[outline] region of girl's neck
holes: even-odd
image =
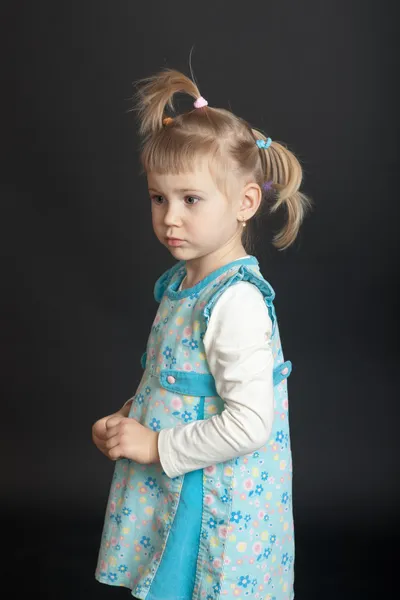
[[[217,257],[209,255],[192,261],[186,261],[185,265],[186,267],[186,275],[181,286],[181,290],[187,289],[192,287],[209,275],[209,274],[228,263],[249,256],[243,247],[236,252],[228,255]]]

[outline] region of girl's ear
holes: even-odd
[[[255,182],[248,182],[244,187],[242,192],[241,211],[245,211],[247,219],[250,219],[257,211],[260,205],[262,198],[262,192],[260,186]]]

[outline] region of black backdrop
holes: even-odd
[[[155,280],[174,261],[153,235],[145,179],[139,175],[136,126],[131,108],[132,82],[165,66],[189,72],[188,59],[193,44],[192,65],[201,91],[212,106],[228,107],[295,151],[304,168],[303,189],[316,203],[295,245],[283,253],[273,249],[267,231],[256,252],[264,274],[276,291],[276,305],[285,355],[294,365],[288,384],[294,467],[294,504],[296,527],[296,600],[394,597],[394,557],[398,531],[397,402],[398,345],[394,341],[399,212],[395,181],[399,165],[396,75],[398,68],[394,3],[350,1],[210,2],[52,1],[10,3],[3,19],[6,63],[3,102],[4,143],[2,189],[5,320],[2,328],[3,402],[1,436],[4,447],[1,495],[5,582],[12,584],[15,598],[35,589],[42,598],[129,598],[129,591],[98,584],[93,577],[113,465],[91,443],[91,425],[96,419],[112,412],[134,393],[141,375],[140,359],[157,306],[152,295]]]

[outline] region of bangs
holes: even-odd
[[[212,136],[200,139],[194,134],[189,135],[179,131],[165,129],[143,143],[140,160],[144,174],[150,172],[155,172],[161,174],[171,174],[176,175],[194,172],[200,168],[200,164],[206,161],[212,178],[219,189],[226,194],[227,174],[233,169],[233,165],[228,168],[228,157],[224,155],[220,146]]]
[[[182,135],[182,132],[175,132],[164,130],[144,143],[141,154],[141,162],[144,172],[154,171],[161,174],[170,173],[175,175],[183,173],[195,171],[197,162],[208,155],[211,161],[215,158],[218,153],[219,148],[214,139],[206,140],[197,138],[193,135]]]

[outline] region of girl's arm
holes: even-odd
[[[165,473],[171,478],[252,452],[266,443],[271,431],[274,412],[273,379],[273,366],[274,360],[271,345],[272,324],[263,296],[256,286],[247,282],[240,282],[227,289],[217,301],[210,318],[204,341],[209,368],[214,377],[217,391],[225,405],[221,414],[206,419],[160,431],[158,442],[160,461]]]

